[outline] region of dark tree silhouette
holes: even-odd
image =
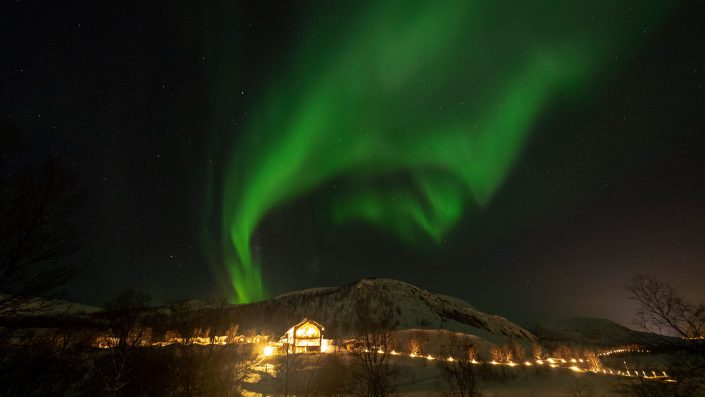
[[[469,338],[465,337],[461,338],[455,335],[451,334],[448,340],[446,355],[450,358],[438,360],[437,364],[445,381],[451,386],[454,391],[451,395],[458,395],[462,397],[476,397],[481,395],[480,381],[478,368],[476,360],[478,352],[476,347]]]
[[[78,232],[76,210],[82,202],[82,194],[78,191],[75,177],[55,159],[49,159],[34,167],[20,143],[18,130],[11,126],[0,126],[0,297],[0,316],[5,316],[44,309],[48,302],[37,298],[54,296],[58,290],[82,271],[82,266],[68,265],[61,261],[78,249]]]
[[[123,390],[129,387],[140,375],[135,370],[141,353],[140,349],[151,336],[151,330],[146,319],[151,312],[149,305],[150,297],[144,293],[134,290],[127,290],[106,304],[104,315],[109,330],[99,341],[100,345],[104,347],[101,354],[97,355],[94,367],[100,378],[108,395],[113,396],[123,395]]]
[[[670,373],[678,382],[669,386],[669,395],[678,396],[705,396],[705,342],[703,338],[705,333],[705,304],[693,302],[682,296],[680,292],[669,283],[662,281],[650,276],[639,276],[626,286],[631,298],[637,303],[636,318],[636,324],[650,332],[680,337],[679,341],[674,344],[673,339],[664,338],[662,343],[670,343],[675,345],[673,350],[677,352],[672,360]],[[649,384],[649,388],[656,387]],[[632,387],[637,388],[637,384]]]
[[[397,371],[391,362],[391,352],[394,346],[394,336],[393,332],[395,324],[390,320],[394,318],[392,311],[393,304],[381,296],[373,302],[368,295],[357,300],[355,308],[356,312],[356,341],[352,354],[354,363],[353,368],[353,375],[356,382],[356,394],[371,397],[381,397],[391,395],[394,390],[393,380],[397,375]]]
[[[697,304],[686,299],[670,284],[649,276],[638,276],[627,287],[632,299],[638,304],[636,315],[636,324],[651,332],[660,334],[667,333],[690,340],[695,340],[705,335],[705,304],[701,303]]]

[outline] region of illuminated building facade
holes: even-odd
[[[319,353],[324,351],[323,342],[323,335],[324,327],[320,324],[307,318],[290,328],[280,339],[282,346],[286,348],[288,353]]]

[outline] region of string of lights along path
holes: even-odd
[[[674,383],[677,381],[670,377],[665,371],[649,370],[637,370],[625,368],[625,370],[621,370],[606,368],[583,368],[587,364],[587,360],[573,358],[568,360],[561,358],[554,358],[550,357],[545,359],[536,359],[532,361],[527,360],[520,363],[511,361],[507,362],[493,360],[485,362],[472,359],[471,363],[475,365],[480,365],[487,364],[495,366],[505,366],[510,368],[523,367],[544,366],[555,369],[566,369],[578,373],[589,373],[608,376],[617,376]],[[450,362],[458,361],[458,359],[450,356],[446,357],[434,356],[430,354],[426,355],[411,353],[401,353],[393,350],[387,353],[393,356],[402,356],[414,359],[422,359],[430,361],[443,360]],[[262,358],[276,356],[276,349],[270,346],[265,346],[262,350]],[[616,354],[622,352],[638,352],[625,349],[617,349],[610,354]],[[385,354],[384,350],[378,350],[377,354]],[[331,353],[324,350],[323,353]]]
[[[520,363],[509,361],[479,361],[474,358],[470,362],[475,365],[489,364],[495,366],[505,366],[510,368],[523,367],[544,366],[555,369],[566,369],[578,373],[591,373],[601,375],[627,377],[669,382],[677,382],[664,371],[627,369],[621,370],[602,367],[598,368],[584,368],[589,365],[587,360],[580,358],[566,359],[549,357],[544,359],[526,360]],[[242,336],[237,338],[237,343],[244,344],[261,344],[258,367],[268,368],[267,359],[278,355],[279,346],[267,340],[265,336],[248,337]],[[392,356],[401,356],[413,359],[422,359],[430,361],[443,360],[451,362],[459,360],[451,356],[445,357],[413,353],[403,353],[392,350],[387,353]],[[217,336],[212,338],[191,338],[188,343],[200,345],[224,345],[229,344],[226,336]],[[633,353],[650,353],[647,349],[614,348],[597,354],[597,358],[616,354]],[[118,344],[117,338],[101,338],[95,346],[104,349],[115,348]],[[162,347],[174,344],[181,344],[186,342],[181,338],[172,338],[171,340],[155,342],[150,345]],[[335,352],[330,344],[324,344],[321,348],[321,353],[326,354]],[[378,350],[376,354],[386,354],[384,350]]]

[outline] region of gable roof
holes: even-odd
[[[308,318],[304,318],[302,321],[296,324],[292,327],[289,329],[294,328],[294,329],[298,328],[304,324],[308,322],[314,325],[323,331],[324,329],[324,327],[319,323],[313,320],[309,320]]]

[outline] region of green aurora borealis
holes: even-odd
[[[237,302],[251,302],[267,297],[259,259],[252,254],[251,241],[260,221],[274,208],[311,192],[323,183],[335,181],[339,193],[326,202],[332,225],[363,221],[383,229],[405,241],[423,244],[437,242],[466,214],[468,205],[485,206],[510,172],[537,118],[558,101],[569,101],[589,95],[595,81],[609,78],[613,60],[632,56],[642,40],[666,13],[665,2],[494,2],[440,1],[436,2],[387,2],[359,7],[342,22],[321,13],[296,35],[306,46],[295,47],[285,67],[289,69],[286,82],[263,87],[251,105],[252,115],[238,132],[222,182],[222,255]]]

